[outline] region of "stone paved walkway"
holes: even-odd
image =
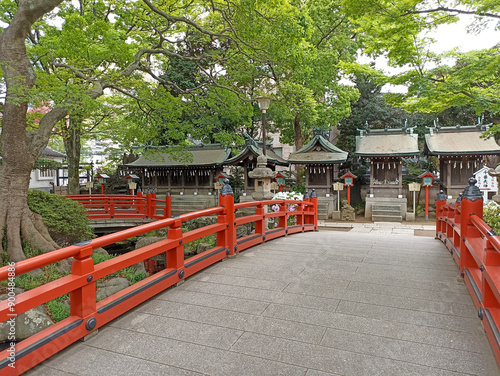
[[[168,290],[104,327],[95,338],[75,344],[28,372],[30,376],[97,375],[229,375],[233,376],[250,375],[322,376],[331,375],[367,376],[382,375],[472,375],[491,376],[500,374],[494,357],[466,288],[458,277],[458,269],[444,245],[432,237],[396,233],[409,228],[374,224],[370,227],[364,224],[349,231],[324,231],[291,235],[242,252],[238,257],[217,264],[189,279],[183,285]]]

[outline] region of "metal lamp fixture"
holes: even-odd
[[[258,97],[254,99],[258,104],[263,114],[262,121],[262,130],[263,146],[262,148],[264,157],[266,154],[266,112],[270,105],[272,98],[268,97]]]

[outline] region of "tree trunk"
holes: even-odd
[[[303,147],[304,143],[304,137],[303,137],[301,128],[300,123],[300,116],[297,114],[294,120],[294,140],[295,146],[297,151],[301,149]],[[305,183],[302,179],[303,172],[304,170],[304,166],[302,165],[296,165],[297,179],[297,184],[301,185],[305,185]]]
[[[72,126],[72,122],[70,118],[69,128],[64,130],[63,137],[66,153],[68,165],[68,195],[75,195],[80,194],[80,188],[79,177],[80,167],[81,145],[81,137],[79,129]]]
[[[58,108],[45,115],[40,121],[38,130],[29,132],[25,129],[27,124],[28,94],[36,81],[36,76],[26,51],[25,40],[36,20],[60,4],[63,0],[18,1],[18,8],[9,26],[0,33],[0,65],[2,69],[6,85],[6,96],[3,115],[1,140],[2,164],[0,168],[0,226],[1,235],[0,251],[2,251],[6,242],[6,250],[11,260],[15,262],[25,258],[22,246],[22,239],[33,247],[49,251],[58,247],[51,239],[47,239],[47,231],[39,231],[43,227],[39,219],[29,211],[27,200],[27,194],[31,172],[37,159],[48,142],[52,129],[56,122],[64,116],[66,110]]]

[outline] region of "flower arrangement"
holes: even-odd
[[[278,192],[273,196],[273,200],[298,200],[303,201],[303,195],[299,192],[290,192]],[[293,215],[288,216],[288,225],[296,225],[298,219]],[[295,204],[287,204],[287,211],[296,211],[297,205]],[[280,209],[280,205],[276,204],[271,206],[271,210],[274,212],[278,212]],[[274,219],[274,227],[278,227],[278,223],[277,219]],[[273,224],[270,223],[271,227]]]

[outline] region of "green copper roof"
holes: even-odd
[[[246,157],[251,156],[257,157],[262,154],[262,150],[261,143],[257,144],[254,140],[247,141],[244,149],[235,156],[229,159],[225,163],[225,165],[234,165],[239,163],[243,161]],[[272,148],[266,145],[266,155],[268,162],[273,163],[277,165],[288,166],[288,162],[274,152]]]
[[[230,154],[231,149],[225,147],[219,144],[211,144],[207,145],[190,146],[186,150],[193,159],[189,161],[177,160],[173,159],[170,153],[157,152],[153,154],[149,154],[140,156],[139,159],[126,165],[130,167],[181,167],[214,166],[223,165]]]
[[[326,163],[341,163],[346,161],[348,153],[338,148],[327,140],[321,135],[316,135],[313,139],[299,150],[291,154],[288,158],[288,162],[294,164],[303,164]]]

